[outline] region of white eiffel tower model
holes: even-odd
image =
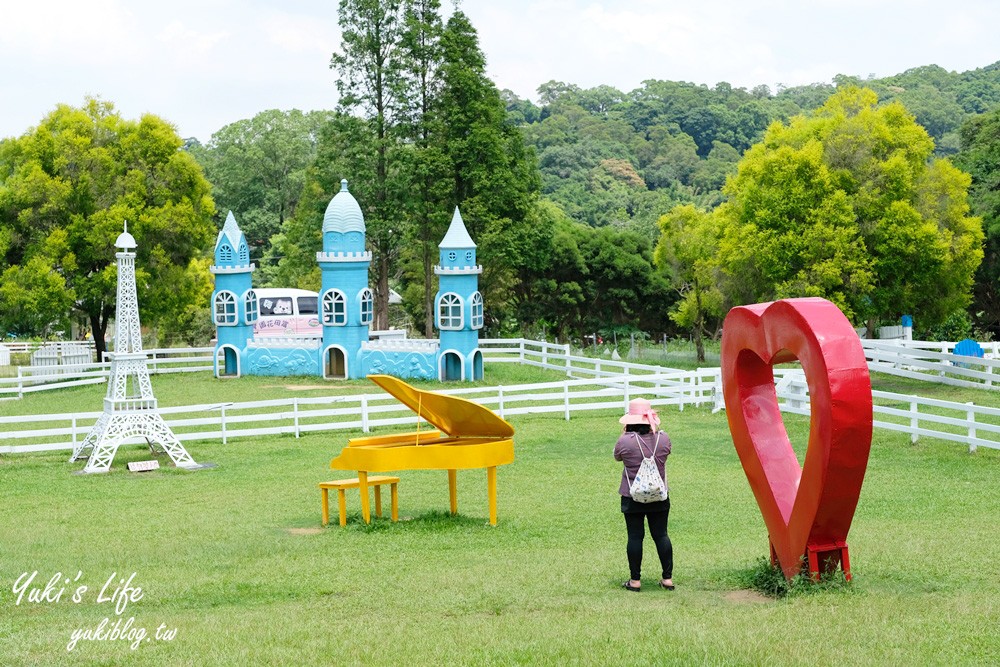
[[[123,232],[114,244],[123,251],[116,253],[118,271],[116,305],[117,327],[115,337],[114,352],[109,354],[111,361],[110,376],[102,414],[83,442],[74,449],[71,462],[88,457],[83,473],[108,472],[119,445],[131,438],[144,437],[153,453],[166,452],[177,467],[192,468],[199,467],[161,417],[152,389],[147,364],[148,358],[142,347],[135,274],[135,239],[127,232],[127,221]]]

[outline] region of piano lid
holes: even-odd
[[[515,431],[511,425],[486,407],[465,399],[429,391],[419,390],[394,377],[386,375],[369,375],[367,377],[434,426],[451,437],[471,436],[490,437],[512,437]]]

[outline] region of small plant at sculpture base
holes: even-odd
[[[765,596],[778,599],[786,597],[826,591],[851,589],[851,582],[847,581],[841,569],[821,574],[819,580],[812,579],[806,571],[803,558],[803,572],[790,579],[786,578],[781,568],[773,565],[767,557],[760,557],[752,566],[740,571],[736,575],[737,585],[744,589],[755,591]]]

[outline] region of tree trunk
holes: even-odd
[[[103,318],[98,314],[88,314],[90,322],[96,350],[96,360],[99,364],[104,361],[104,355],[106,351],[105,338],[108,322],[107,318]]]
[[[423,246],[424,292],[424,303],[425,320],[424,327],[425,337],[429,339],[433,337],[434,327],[434,316],[433,307],[435,295],[432,289],[432,280],[433,276],[431,251],[428,243],[425,239]]]
[[[702,309],[702,305],[700,296],[700,292],[696,282],[695,286],[696,316],[694,331],[697,358],[698,364],[706,362],[703,338],[704,326],[704,317]]]
[[[375,311],[375,326],[376,330],[385,330],[389,329],[388,320],[389,280],[389,255],[387,248],[383,247],[378,258],[378,268]]]

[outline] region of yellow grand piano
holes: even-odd
[[[486,407],[461,398],[417,389],[394,377],[385,375],[368,375],[370,379],[436,428],[420,431],[406,433],[374,436],[351,439],[329,466],[333,469],[357,471],[364,522],[370,522],[367,482],[367,473],[419,469],[440,469],[448,471],[450,510],[452,514],[457,514],[457,469],[486,468],[490,523],[496,526],[497,516],[496,466],[514,462],[513,427]]]

